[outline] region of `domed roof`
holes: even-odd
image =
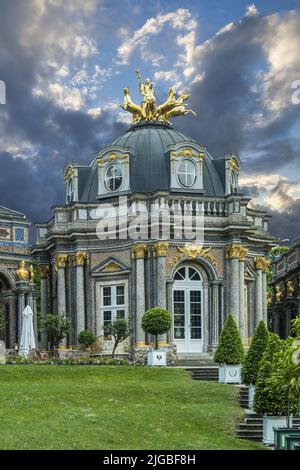
[[[108,151],[115,147],[123,148],[133,156],[130,160],[130,187],[132,192],[147,193],[170,190],[170,152],[175,145],[182,144],[193,145],[201,147],[195,140],[173,129],[171,124],[159,122],[143,122],[131,126],[122,136],[118,137],[115,141],[100,152]],[[224,188],[218,172],[210,155],[206,153],[204,164],[203,174],[204,194],[211,196],[220,196],[224,195]],[[92,171],[82,188],[80,199],[86,201],[97,201],[97,165],[95,161],[91,169]]]

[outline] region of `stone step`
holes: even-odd
[[[214,381],[218,381],[218,368],[212,367],[204,367],[200,368],[187,368],[186,370],[190,373],[191,373],[193,381],[194,380],[201,380]]]
[[[260,423],[243,423],[239,424],[239,431],[249,430],[250,431],[256,430],[260,432],[262,432],[262,424]]]

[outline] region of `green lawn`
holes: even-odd
[[[237,403],[237,389],[231,386],[199,381],[192,381],[188,373],[179,369],[151,369],[129,366],[13,366],[0,366],[0,449],[189,449],[261,449],[260,445],[247,441],[243,441],[234,437],[235,423],[243,414]]]

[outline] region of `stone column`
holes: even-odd
[[[40,303],[41,317],[44,318],[47,313],[48,307],[48,285],[49,267],[47,266],[41,266],[40,269],[40,294],[41,298]],[[42,349],[47,349],[47,334],[44,330],[41,333],[41,340],[40,345]]]
[[[78,335],[81,331],[85,330],[85,300],[84,277],[84,270],[85,262],[87,258],[87,253],[83,252],[76,252],[74,258],[74,262],[76,269],[76,340]]]
[[[162,241],[154,244],[154,254],[157,260],[156,263],[156,278],[157,306],[166,309],[167,302],[166,293],[166,258],[168,250],[169,244],[166,242]],[[159,341],[159,346],[166,346],[167,344],[166,338],[166,334],[160,336]]]
[[[57,270],[57,314],[65,316],[66,314],[66,285],[65,270],[68,257],[66,254],[58,254],[55,259],[55,266]],[[62,346],[66,346],[67,342],[65,338],[61,343]]]
[[[10,298],[9,301],[9,337],[8,348],[13,349],[16,341],[16,334],[14,324],[15,318],[15,313],[14,306],[15,300],[12,298]]]
[[[263,319],[265,323],[266,326],[268,326],[268,310],[267,291],[267,275],[266,271],[263,271],[262,274],[262,307]]]
[[[264,313],[264,302],[267,302],[267,293],[266,288],[267,287],[263,288],[263,274],[265,274],[267,270],[269,263],[267,259],[263,257],[255,257],[255,264],[257,275],[255,285],[255,326],[258,326],[259,321],[264,320],[265,322]]]
[[[146,347],[145,338],[145,333],[141,326],[142,318],[146,308],[145,297],[145,256],[147,248],[147,245],[143,244],[137,244],[133,246],[132,253],[133,258],[135,259],[136,281],[135,289],[136,293],[136,310],[135,333],[135,347]]]
[[[238,244],[232,244],[227,247],[226,254],[230,264],[230,274],[229,297],[229,312],[233,317],[239,329],[240,317],[240,292],[239,288],[240,282],[239,261],[241,256],[241,250],[243,250],[242,246]]]
[[[67,255],[63,254],[61,254],[56,256],[55,260],[55,264],[57,271],[57,313],[61,315],[65,315],[66,313],[66,286],[65,271],[67,259]]]
[[[240,306],[239,325],[239,329],[242,341],[245,342],[246,338],[246,322],[245,301],[245,279],[244,275],[245,267],[245,261],[241,259],[239,263],[239,300]]]
[[[20,347],[21,334],[22,324],[22,314],[25,308],[25,293],[23,292],[19,292],[18,297],[18,343]]]
[[[212,339],[212,347],[214,348],[216,347],[218,343],[219,331],[219,284],[213,283],[212,286]]]

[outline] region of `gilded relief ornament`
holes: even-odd
[[[30,265],[29,272],[29,281],[30,283],[34,283],[35,281],[35,275],[33,265]]]
[[[120,267],[117,263],[113,262],[111,262],[105,266],[102,270],[104,272],[113,272],[120,271],[121,268]]]
[[[247,248],[239,244],[230,244],[226,249],[226,255],[227,259],[232,259],[236,258],[240,260],[241,261],[245,261],[248,250]]]
[[[233,156],[229,162],[229,165],[230,169],[236,173],[239,173],[240,171],[240,167],[237,161]]]
[[[261,257],[255,257],[255,266],[257,270],[262,270],[263,272],[267,272],[268,268],[269,268],[270,262],[267,258]]]
[[[29,273],[25,266],[25,261],[21,261],[19,265],[19,267],[16,273],[18,278],[18,280],[23,281],[29,282]]]
[[[293,283],[292,279],[291,281],[290,279],[287,283],[287,292],[289,297],[292,297],[294,295],[295,291]]]
[[[137,244],[132,247],[132,255],[134,259],[141,259],[145,258],[145,254],[147,249],[147,245],[145,244]]]
[[[58,254],[60,255],[56,255],[55,260],[55,269],[57,272],[57,269],[61,268],[65,268],[68,259],[68,255],[64,254]]]
[[[178,246],[177,245],[177,250],[181,254],[173,258],[173,265],[177,264],[180,260],[184,258],[188,258],[190,260],[195,260],[200,257],[202,257],[210,261],[216,268],[217,264],[216,260],[210,253],[212,248],[211,247],[207,248],[205,248],[196,244],[190,244],[192,245]]]
[[[275,294],[276,302],[281,302],[283,299],[283,294],[284,296],[281,286],[280,287],[279,285],[275,287]]]
[[[156,242],[154,246],[154,250],[155,256],[160,257],[164,257],[166,256],[168,252],[169,244],[168,242]]]
[[[140,105],[134,103],[130,96],[130,92],[128,87],[124,88],[124,101],[121,107],[132,114],[133,123],[138,123],[144,121],[160,121],[168,123],[170,118],[172,117],[185,115],[190,113],[196,115],[194,111],[188,108],[185,102],[190,96],[190,94],[182,94],[176,98],[175,91],[173,87],[169,89],[167,101],[156,107],[156,100],[154,87],[148,78],[143,84],[139,70],[135,70],[138,78],[139,91],[143,98]]]
[[[83,266],[85,263],[88,257],[88,254],[85,252],[76,252],[74,255],[74,262],[75,266]]]
[[[273,299],[272,291],[268,291],[267,294],[267,305],[270,306],[272,305]]]
[[[42,265],[44,266],[40,266],[40,273],[41,279],[47,279],[49,274],[49,267],[46,265]]]

